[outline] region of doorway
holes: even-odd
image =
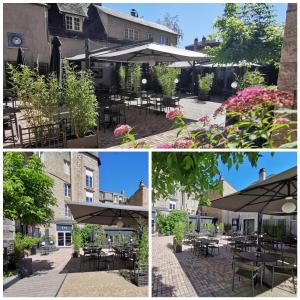
[[[66,231],[64,232],[57,232],[57,235],[58,247],[70,247],[72,244],[72,236],[71,232],[66,232]]]
[[[249,235],[254,233],[255,229],[255,220],[253,219],[244,219],[243,233],[246,235]]]

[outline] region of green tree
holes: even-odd
[[[261,63],[268,63],[278,67],[280,60],[281,49],[283,41],[283,26],[277,24],[275,20],[275,16],[272,4],[261,3],[233,4],[225,4],[224,14],[215,21],[214,26],[217,31],[214,37],[221,41],[217,47],[206,47],[205,50],[207,54],[211,56],[214,61],[220,63],[237,63],[243,61]]]
[[[178,15],[172,16],[168,13],[166,13],[163,19],[158,19],[157,23],[161,24],[178,33],[178,34],[177,43],[178,41],[183,39],[183,32],[179,24],[179,17]]]
[[[57,199],[53,196],[52,189],[54,183],[53,179],[46,174],[43,169],[43,165],[40,159],[37,155],[33,155],[28,159],[26,160],[23,153],[13,152],[8,152],[4,154],[3,169],[3,197],[4,201],[3,205],[4,217],[13,220],[19,220],[23,223],[30,225],[47,225],[53,220],[54,214],[52,207],[56,205]]]
[[[170,235],[174,234],[175,226],[178,222],[180,222],[184,224],[185,228],[188,228],[188,216],[187,212],[180,210],[173,210],[167,215],[162,215],[161,213],[157,212],[156,223],[159,233],[166,235]]]
[[[234,165],[237,170],[239,165],[243,163],[245,159],[248,159],[252,166],[256,166],[257,161],[260,156],[258,152],[201,152],[152,152],[152,173],[153,195],[153,201],[160,199],[166,199],[174,192],[174,188],[179,188],[184,192],[190,195],[193,194],[200,204],[205,205],[209,205],[208,193],[211,192],[218,191],[222,194],[222,187],[217,176],[220,174],[218,167],[219,161],[222,161],[226,166],[227,164],[229,171]]]

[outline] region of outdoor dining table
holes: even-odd
[[[211,244],[214,240],[215,239],[205,238],[199,238],[197,241],[201,243],[201,244],[205,246],[205,257],[209,256],[209,255],[213,256],[211,253],[210,255],[208,250],[209,248],[209,244]]]
[[[276,262],[276,257],[270,254],[254,252],[240,252],[239,255],[242,258],[253,262],[257,265],[259,263]]]
[[[258,265],[260,263],[264,264],[267,263],[273,263],[277,261],[276,257],[270,254],[253,252],[242,252],[239,254],[240,258],[251,261],[255,263],[255,265]],[[263,277],[263,283],[268,286],[270,286],[270,283],[266,282]],[[258,281],[258,278],[255,279],[255,285]]]

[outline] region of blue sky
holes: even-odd
[[[143,179],[147,187],[148,185],[148,152],[100,152],[99,155],[101,162],[100,170],[99,174],[100,178],[100,190],[115,192],[120,192],[124,190],[126,196],[131,196],[138,188],[140,180]]]
[[[183,40],[180,44],[182,47],[193,43],[195,37],[201,38],[209,34],[213,33],[213,28],[212,26],[215,19],[223,14],[224,6],[226,4],[216,3],[209,4],[203,3],[204,4],[186,3],[156,3],[158,4],[150,3],[145,3],[141,4],[133,3],[103,3],[103,6],[118,10],[127,13],[133,8],[137,10],[140,16],[147,20],[156,22],[158,19],[162,19],[167,12],[172,16],[179,15],[179,23],[184,35]],[[279,3],[274,5],[275,11],[277,15],[277,22],[281,24],[285,22],[287,3]]]
[[[247,159],[239,168],[237,172],[234,167],[232,167],[229,172],[226,165],[225,167],[220,161],[219,168],[221,173],[225,180],[235,187],[238,191],[248,186],[252,183],[258,180],[258,173],[261,168],[266,168],[266,175],[268,176],[279,173],[297,165],[297,152],[275,152],[275,154],[272,158],[270,152],[261,152],[262,157],[259,158],[258,162],[257,167],[252,167]]]

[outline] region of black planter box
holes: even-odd
[[[138,286],[144,286],[148,285],[148,266],[136,266],[134,273],[134,283]]]
[[[22,258],[17,264],[17,269],[21,277],[21,278],[31,276],[33,273],[32,262],[32,258]]]

